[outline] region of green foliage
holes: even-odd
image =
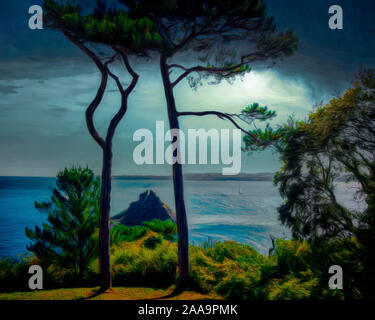
[[[297,278],[291,277],[286,277],[286,279],[282,281],[278,280],[272,280],[266,289],[267,293],[267,299],[272,300],[302,300],[312,298],[311,294],[317,285],[318,280],[315,278],[305,281]]]
[[[364,265],[358,258],[358,252],[360,245],[357,240],[347,238],[326,242],[309,242],[301,240],[276,240],[274,253],[269,257],[263,256],[250,246],[232,242],[213,242],[208,246],[190,246],[190,263],[192,284],[196,290],[203,292],[215,292],[227,299],[290,300],[311,299],[348,299],[364,297],[355,292],[363,278]],[[111,263],[114,286],[129,286],[168,287],[176,281],[177,259],[177,244],[164,239],[157,233],[148,229],[141,238],[130,241],[123,240],[111,245]],[[28,257],[21,260],[0,260],[0,287],[2,291],[26,290],[28,265],[40,264],[36,257]],[[45,284],[46,288],[75,286],[70,277],[75,271],[51,265],[45,274],[47,279]],[[328,290],[328,267],[335,264],[342,266],[344,270],[344,290]],[[98,260],[91,262],[92,276],[87,279],[86,285],[95,286],[99,275]],[[158,238],[158,244],[152,248],[147,247],[143,243]]]
[[[167,240],[174,240],[177,233],[177,224],[169,220],[162,221],[158,219],[154,219],[153,221],[147,221],[143,223],[144,226],[150,230],[160,234]]]
[[[214,81],[208,83],[217,83],[224,79],[230,82],[237,76],[242,76],[251,71],[251,64],[257,61],[272,60],[293,54],[298,46],[298,40],[291,31],[276,33],[273,17],[267,15],[265,2],[256,0],[218,1],[207,0],[195,1],[133,0],[120,0],[128,9],[128,14],[133,18],[146,17],[153,21],[159,33],[163,38],[163,46],[156,49],[170,59],[176,53],[187,51],[204,64],[200,66],[199,70],[195,69],[194,75],[186,75],[190,86],[195,89],[202,84],[202,80],[213,77]],[[241,47],[241,55],[238,51],[239,46]]]
[[[120,225],[114,226],[111,230],[111,261],[114,285],[135,286],[140,286],[167,287],[174,283],[176,275],[177,261],[177,256],[176,245],[170,241],[174,239],[176,232],[176,224],[169,220],[163,221],[156,219],[155,220],[144,222],[142,226],[124,226]]]
[[[60,30],[80,40],[87,41],[109,45],[121,45],[129,51],[138,54],[145,54],[147,49],[163,48],[163,39],[160,35],[154,23],[148,17],[143,17],[131,18],[124,10],[113,10],[107,13],[98,1],[94,14],[83,14],[80,5],[72,5],[70,0],[63,4],[53,0],[45,0],[44,4],[45,10],[45,22],[48,27]]]
[[[250,151],[256,151],[263,150],[267,147],[278,144],[280,140],[284,137],[285,133],[285,129],[283,128],[273,129],[268,123],[264,129],[259,128],[249,131],[249,133],[244,136],[243,140],[245,144],[245,150]]]
[[[147,230],[145,227],[140,226],[136,226],[132,227],[133,226],[116,225],[111,229],[110,234],[110,238],[111,244],[117,244],[123,241],[130,242],[138,239],[144,236]]]
[[[262,107],[257,103],[252,103],[254,104],[250,105],[243,109],[242,114],[245,116],[249,116],[254,119],[262,121],[269,120],[273,119],[276,115],[276,111],[268,110],[268,106]]]
[[[193,277],[202,291],[209,291],[213,290],[228,299],[234,299],[238,298],[245,299],[256,299],[257,284],[260,279],[260,266],[266,262],[267,258],[256,252],[252,247],[234,242],[225,242],[223,243],[216,243],[213,247],[203,250],[199,248],[192,248],[192,264],[191,268]]]
[[[28,280],[30,275],[28,273],[29,266],[32,265],[32,261],[30,257],[18,257],[14,258],[11,258],[0,260],[0,292],[7,292],[20,290],[21,291],[29,289],[28,286]]]
[[[47,223],[43,223],[43,230],[37,226],[33,230],[28,228],[25,229],[26,236],[32,241],[26,248],[31,252],[40,260],[42,266],[46,269],[52,264],[58,265],[64,268],[73,268],[80,278],[89,271],[89,265],[97,255],[97,240],[94,234],[98,223],[99,209],[100,179],[94,176],[94,174],[89,168],[73,168],[60,171],[57,176],[56,186],[53,190],[50,202],[35,203],[35,208],[42,213],[47,215]]]
[[[151,221],[145,221],[142,226],[131,226],[117,225],[113,226],[110,232],[111,240],[111,244],[117,244],[123,241],[131,242],[137,240],[141,238],[145,235],[148,230],[152,231],[158,234],[167,240],[171,241],[175,240],[175,237],[177,232],[177,228],[176,224],[169,220],[163,221],[155,219]]]
[[[252,278],[250,278],[246,275],[244,275],[237,273],[230,274],[217,285],[215,289],[217,293],[223,296],[228,299],[235,299],[239,300],[240,299],[244,300],[253,299],[254,297],[251,290],[249,290],[252,286]]]
[[[277,264],[278,272],[283,275],[286,275],[292,272],[304,271],[308,264],[306,259],[311,253],[311,249],[308,243],[304,241],[290,241],[276,240],[276,249],[274,255],[277,260]]]
[[[155,249],[158,245],[162,243],[162,238],[159,236],[151,236],[147,238],[146,238],[144,242],[144,246],[149,249]]]
[[[112,248],[111,262],[113,277],[113,284],[116,286],[136,286],[167,287],[174,283],[176,275],[177,261],[177,254],[176,245],[165,240],[154,234],[147,234],[144,243],[153,242],[154,240],[149,241],[148,239],[158,239],[158,244],[152,248],[142,244],[142,242],[137,243],[133,242],[125,242]]]
[[[208,239],[198,245],[199,246],[204,249],[212,248],[220,241],[211,238],[209,237]]]
[[[346,238],[328,242],[310,242],[299,240],[276,240],[276,246],[273,254],[268,258],[256,252],[252,247],[232,242],[218,243],[209,249],[204,249],[200,247],[191,247],[191,272],[197,288],[203,292],[214,291],[228,299],[258,299],[265,300],[316,299],[330,299],[357,298],[362,297],[355,293],[363,273],[361,261],[357,260],[359,245],[355,239]],[[328,290],[329,267],[335,264],[342,266],[344,270],[344,290]]]
[[[334,98],[326,105],[316,107],[305,121],[297,121],[292,118],[279,130],[281,134],[276,146],[283,164],[282,168],[276,173],[274,181],[285,201],[278,209],[281,222],[291,227],[294,237],[316,241],[324,241],[352,237],[358,241],[356,252],[351,258],[362,262],[362,275],[356,274],[354,281],[356,285],[351,294],[370,296],[374,296],[375,278],[373,270],[375,270],[375,261],[373,253],[375,248],[375,164],[373,156],[375,149],[375,71],[367,68],[359,76],[359,81],[342,95]],[[367,206],[362,210],[348,208],[337,199],[336,184],[344,179],[348,182],[354,182],[358,187],[356,197],[363,199]]]
[[[335,237],[345,235],[360,236],[366,230],[374,230],[375,222],[371,217],[374,211],[373,202],[375,190],[372,186],[375,180],[374,171],[375,165],[371,156],[375,149],[374,131],[375,107],[375,87],[373,83],[375,77],[373,71],[368,70],[360,75],[361,81],[352,89],[347,90],[343,96],[332,99],[327,105],[318,108],[311,113],[308,120],[297,123],[293,126],[285,126],[287,132],[280,143],[279,150],[284,165],[275,177],[275,182],[279,187],[282,196],[286,199],[286,203],[279,208],[281,220],[292,227],[295,236],[312,238],[317,237]],[[358,212],[349,210],[336,200],[335,189],[335,184],[344,174],[348,180],[357,182],[360,187],[359,192],[367,203],[368,207],[365,212]]]
[[[361,296],[357,290],[361,285],[363,274],[363,266],[360,260],[358,260],[358,252],[360,245],[356,239],[346,238],[336,240],[307,242],[302,240],[276,240],[276,248],[275,252],[271,258],[271,268],[267,268],[262,271],[262,282],[267,284],[265,288],[264,294],[266,298],[278,299],[282,296],[287,299],[322,299],[347,299],[360,298]],[[344,271],[344,290],[332,290],[328,289],[328,282],[330,275],[327,270],[333,265],[340,265]]]

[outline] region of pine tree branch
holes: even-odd
[[[118,77],[110,71],[108,66],[114,59],[114,57],[111,59],[112,61],[108,61],[105,65],[106,70],[110,77],[115,80],[117,86],[120,92],[121,96],[121,105],[119,110],[112,119],[108,128],[106,139],[106,144],[111,144],[114,135],[117,127],[120,122],[126,113],[128,105],[128,98],[130,94],[134,89],[138,81],[139,75],[131,68],[127,55],[122,51],[115,49],[119,53],[122,58],[124,63],[127,70],[132,76],[132,80],[128,87],[124,89]]]
[[[230,121],[236,128],[240,130],[247,135],[249,135],[254,141],[258,146],[264,146],[268,144],[263,142],[262,142],[252,133],[248,131],[242,127],[233,119],[235,115],[216,111],[201,111],[197,112],[191,111],[189,112],[178,112],[177,115],[180,116],[202,116],[213,115],[223,120],[226,119]]]
[[[102,149],[104,149],[106,144],[104,140],[98,132],[95,126],[93,118],[96,110],[100,104],[103,98],[107,85],[108,79],[108,75],[103,64],[97,55],[87,47],[81,42],[63,30],[62,31],[66,38],[79,48],[82,51],[93,61],[99,70],[101,74],[101,82],[96,95],[86,110],[85,116],[86,120],[87,127],[90,133],[93,138]]]

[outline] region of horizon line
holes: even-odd
[[[275,172],[260,172],[250,173],[246,172],[240,173],[236,175],[224,175],[220,172],[208,172],[200,173],[196,172],[194,173],[188,172],[190,173],[185,173],[182,175],[219,175],[221,176],[230,178],[231,177],[237,177],[243,175],[249,175],[270,174],[275,174]],[[111,178],[124,177],[171,177],[174,175],[172,174],[167,175],[147,174],[116,174],[111,176]],[[56,178],[56,176],[38,175],[0,175],[0,178]],[[95,174],[95,176],[101,177],[100,176],[102,175]]]

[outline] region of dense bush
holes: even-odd
[[[28,272],[30,265],[41,265],[40,260],[34,256],[27,255],[25,256],[0,260],[0,292],[25,291],[29,291],[28,281],[31,275]],[[47,289],[72,287],[77,286],[76,270],[69,268],[64,268],[60,266],[51,264],[46,268],[44,269],[43,276],[43,287]],[[93,272],[89,272],[86,276],[78,281],[80,286],[96,286],[99,280],[97,274]]]
[[[123,241],[130,242],[138,239],[145,235],[147,228],[140,226],[136,226],[132,227],[121,225],[116,225],[111,229],[110,234],[110,238],[111,244],[117,244]]]
[[[359,266],[352,262],[355,254],[356,241],[352,239],[344,239],[329,243],[309,243],[305,241],[293,240],[277,240],[274,253],[268,258],[256,252],[254,248],[234,242],[217,243],[211,248],[191,247],[191,273],[197,288],[203,292],[214,291],[228,299],[264,299],[268,300],[301,299],[325,299],[329,298],[340,299],[347,297],[353,298],[353,276],[360,274]],[[339,264],[344,268],[345,290],[328,290],[328,267],[334,264]]]
[[[0,288],[2,292],[15,291],[19,290],[22,291],[28,289],[28,282],[29,276],[28,271],[31,261],[30,257],[25,256],[25,257],[10,258],[2,260],[0,260]]]
[[[175,240],[175,237],[177,233],[177,228],[176,224],[169,220],[163,221],[162,221],[158,219],[153,219],[155,220],[143,222],[145,223],[142,224],[147,228],[155,232],[160,234],[167,240]]]
[[[150,231],[148,231],[143,240],[138,242],[123,242],[117,246],[111,248],[111,262],[113,277],[113,284],[116,286],[137,286],[160,287],[168,287],[175,282],[177,263],[177,248],[175,243],[164,240],[159,236]]]
[[[155,220],[146,222],[141,226],[115,226],[111,231],[111,236],[118,240],[112,241],[111,254],[111,262],[113,278],[113,284],[116,286],[138,286],[167,287],[173,284],[176,279],[177,257],[177,249],[176,244],[171,241],[176,233],[176,225],[169,220],[163,221],[155,219]]]
[[[163,239],[159,236],[151,236],[147,238],[146,238],[144,242],[144,246],[149,249],[155,249],[156,246],[160,244],[161,244]]]
[[[322,247],[325,240],[329,247],[334,239],[337,245],[341,238],[350,247],[342,246],[343,251],[351,250],[351,266],[347,266],[354,277],[347,279],[350,290],[357,296],[375,297],[375,157],[375,69],[363,69],[353,86],[342,94],[330,100],[327,104],[315,107],[304,121],[296,121],[292,118],[284,125],[282,137],[277,147],[283,165],[276,174],[274,180],[284,201],[278,209],[280,221],[290,228],[295,238],[314,241]],[[340,199],[340,193],[337,187],[344,180],[351,183],[356,192],[353,198],[362,199],[361,205],[353,208]],[[355,238],[359,242],[354,253],[347,238]],[[352,270],[353,264],[360,265],[361,271]],[[322,264],[330,260],[322,260]],[[351,295],[349,291],[345,295]]]
[[[150,230],[161,235],[164,239],[172,241],[175,240],[175,236],[177,233],[177,229],[176,224],[169,220],[163,221],[157,219],[152,220],[144,222],[142,226],[131,226],[117,225],[113,226],[110,233],[111,235],[111,243],[114,244],[124,241],[130,242],[138,239],[144,236],[147,230]],[[159,243],[161,241],[155,240]]]

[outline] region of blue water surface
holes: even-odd
[[[262,253],[266,254],[271,244],[270,235],[281,238],[289,238],[291,232],[280,224],[276,209],[282,201],[277,190],[270,181],[185,181],[185,190],[191,243],[199,243],[208,239],[221,241],[232,240],[250,244]],[[55,183],[55,178],[13,177],[0,177],[0,257],[12,256],[27,253],[26,246],[28,242],[24,232],[25,227],[33,228],[36,224],[40,226],[46,217],[34,208],[34,201],[48,201]],[[130,203],[137,200],[140,193],[148,189],[154,190],[161,199],[173,209],[174,205],[171,181],[165,180],[113,180],[111,214],[114,215],[127,208]]]

